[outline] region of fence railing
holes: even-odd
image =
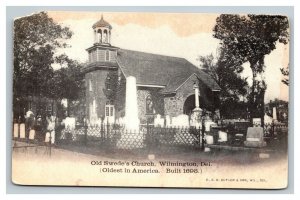
[[[144,148],[152,149],[166,147],[175,148],[179,147],[190,148],[198,148],[203,147],[204,142],[202,136],[203,134],[201,128],[191,127],[157,127],[148,124],[140,125],[139,130],[131,131],[133,130],[128,130],[123,126],[116,124],[102,124],[99,126],[84,126],[82,125],[73,127],[73,128],[61,126],[57,127],[55,131],[55,144],[58,145],[71,144],[91,146],[94,145],[108,149],[139,149]],[[224,145],[243,145],[244,140],[246,139],[247,127],[239,127],[231,129],[219,126],[220,127],[211,128],[210,131],[206,131],[204,135],[210,135],[214,137],[214,144],[222,144],[218,142],[218,131],[223,129],[227,131],[228,135],[228,141],[221,143]],[[264,134],[265,140],[269,140],[287,138],[288,127],[287,124],[275,124],[273,123],[264,125]],[[36,135],[43,135],[33,140],[29,140],[29,134],[24,138],[13,137],[15,141],[19,141],[35,143],[41,145],[51,145],[51,142],[45,142],[46,129],[41,129],[42,131],[36,131]],[[236,141],[235,135],[242,135],[244,136],[239,138],[238,143]]]
[[[201,142],[200,137],[201,133],[201,129],[193,127],[156,127],[149,125],[141,125],[139,130],[128,130],[123,126],[112,124],[113,125],[90,126],[78,126],[72,129],[68,128],[63,129],[59,132],[57,137],[58,143],[76,143],[88,145],[88,144],[97,143],[105,147],[116,148],[123,148],[127,149],[140,148],[145,148],[158,147],[163,145],[176,146],[199,146]]]

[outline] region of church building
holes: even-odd
[[[220,87],[210,76],[188,61],[184,58],[167,56],[137,51],[122,49],[111,45],[112,30],[112,26],[102,18],[92,26],[94,34],[94,42],[92,46],[87,49],[89,60],[87,65],[81,70],[85,74],[86,90],[86,118],[92,123],[100,119],[113,123],[136,111],[131,107],[126,110],[126,105],[132,103],[136,104],[137,114],[140,123],[153,122],[153,118],[158,114],[163,118],[167,116],[171,118],[181,115],[185,115],[190,116],[196,107],[213,113],[218,112]],[[134,80],[129,84],[134,87],[129,89],[128,80]],[[127,95],[132,95],[133,100]]]

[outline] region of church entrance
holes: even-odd
[[[193,95],[195,94],[191,95],[185,100],[183,108],[183,114],[189,115],[189,117],[192,113],[192,112],[195,108],[195,95]],[[200,99],[200,96],[199,97]]]

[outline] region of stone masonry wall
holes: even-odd
[[[157,114],[164,115],[164,105],[163,96],[160,94],[158,89],[150,88],[138,88],[137,92],[138,108],[138,115],[141,123],[146,123],[147,118],[146,114],[146,99],[148,95],[150,95],[152,99],[153,104],[154,112],[153,114]]]
[[[195,75],[191,77],[177,90],[176,94],[172,95],[165,96],[164,101],[164,105],[165,115],[169,115],[170,117],[174,117],[183,114],[183,109],[185,101],[190,95],[194,95],[194,91],[193,87],[198,78]],[[200,107],[204,107],[208,104],[213,104],[214,99],[211,90],[205,85],[200,81],[199,85],[200,95]]]

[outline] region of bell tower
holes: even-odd
[[[86,116],[92,126],[96,124],[101,120],[105,120],[105,122],[113,123],[115,118],[115,114],[114,103],[110,96],[108,91],[113,90],[112,86],[117,84],[111,84],[113,75],[119,73],[118,65],[116,60],[118,47],[112,46],[111,41],[112,26],[108,22],[104,20],[103,15],[102,15],[100,20],[93,24],[92,28],[93,32],[93,38],[90,39],[94,41],[93,42],[92,46],[85,50],[88,52],[88,63],[81,71],[85,74],[86,90]]]
[[[102,15],[100,20],[93,24],[92,28],[94,37],[93,40],[93,46],[87,49],[87,51],[89,55],[89,64],[96,63],[105,62],[106,64],[116,62],[116,57],[118,48],[111,45],[111,37],[112,27],[108,22],[104,20],[103,15]]]
[[[94,44],[109,45],[110,45],[111,41],[111,32],[112,26],[107,22],[103,19],[103,15],[101,15],[101,19],[95,23],[92,27],[94,31]]]

